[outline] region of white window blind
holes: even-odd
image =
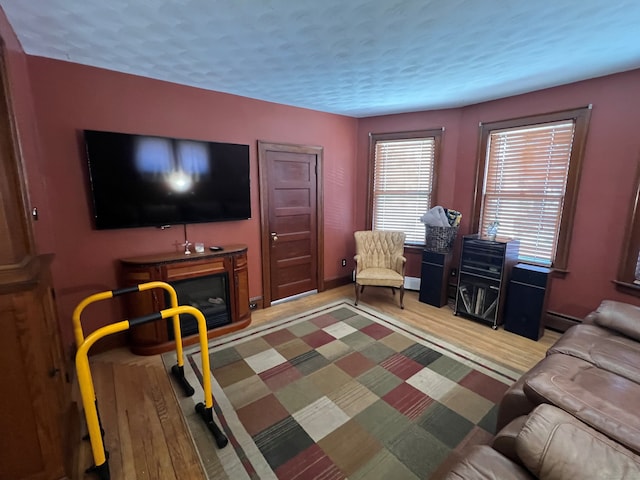
[[[499,235],[520,239],[520,260],[549,265],[553,264],[564,203],[572,147],[576,123],[572,120],[552,123],[507,129],[500,131],[492,131],[487,146],[487,156],[480,227],[480,232],[485,234],[489,224],[497,219]]]
[[[435,138],[429,137],[408,139],[377,141],[375,146],[372,229],[377,230],[392,230],[405,231],[407,244],[424,244],[425,238],[424,224],[418,219],[431,207],[434,176],[435,154]]]

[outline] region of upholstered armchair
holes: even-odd
[[[355,304],[357,305],[365,286],[378,286],[391,287],[394,296],[396,287],[400,289],[400,307],[404,308],[403,300],[404,294],[404,272],[406,259],[403,255],[405,236],[404,232],[392,231],[358,231],[354,233],[356,247],[355,264],[355,289],[356,297]]]

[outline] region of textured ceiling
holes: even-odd
[[[357,117],[461,106],[640,67],[640,0],[625,0],[229,0],[0,0],[1,4],[26,53],[84,64],[253,98]]]

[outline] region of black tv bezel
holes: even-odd
[[[88,193],[91,206],[90,211],[93,229],[102,231],[111,230],[154,227],[161,228],[175,225],[213,223],[247,220],[252,217],[251,192],[250,146],[245,144],[178,137],[173,137],[150,134],[122,132],[107,130],[84,129],[80,131],[84,150],[85,161],[88,179]],[[92,166],[95,162],[90,153],[90,146],[87,137],[87,133],[91,133],[111,135],[120,135],[126,137],[146,137],[166,139],[173,141],[190,141],[216,145],[226,145],[236,147],[243,147],[246,151],[241,160],[246,162],[246,176],[242,178],[246,192],[246,214],[230,216],[213,216],[202,219],[169,219],[162,221],[111,222],[100,218],[101,209],[97,204],[96,183],[95,177],[96,172]],[[109,196],[113,197],[116,192],[114,188]]]

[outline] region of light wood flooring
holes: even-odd
[[[110,455],[109,462],[111,478],[115,480],[170,479],[196,480],[205,478],[159,355],[146,357],[136,356],[125,349],[116,349],[92,357],[91,369],[99,404],[100,415],[105,432],[105,444]],[[549,330],[536,342],[501,329],[493,330],[487,325],[454,316],[451,307],[436,308],[419,302],[417,292],[408,291],[405,295],[405,309],[401,310],[389,289],[368,287],[361,297],[361,303],[372,307],[474,353],[515,370],[526,371],[541,359],[560,334]],[[354,299],[353,284],[252,312],[252,325],[256,325],[296,314],[344,298]],[[74,460],[76,479],[90,479],[95,477],[84,474],[84,469],[93,463],[89,442],[79,441]]]

